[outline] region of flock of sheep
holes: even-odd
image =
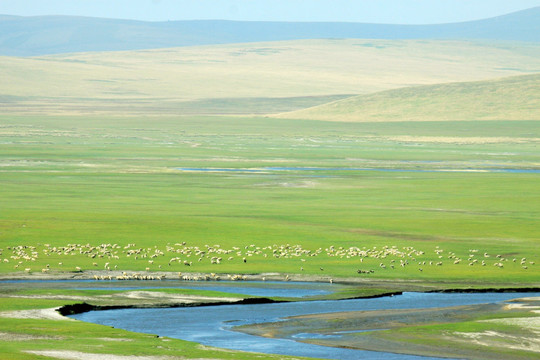
[[[96,246],[88,244],[69,244],[65,246],[53,246],[49,244],[34,246],[21,245],[0,249],[0,266],[4,267],[3,272],[21,271],[30,272],[49,272],[51,268],[62,271],[104,270],[108,271],[117,270],[119,266],[126,268],[125,260],[129,259],[131,264],[137,263],[140,270],[142,263],[146,272],[177,271],[179,267],[190,267],[200,263],[209,264],[218,268],[220,264],[228,262],[247,263],[254,259],[298,259],[298,272],[302,272],[307,264],[324,263],[310,260],[312,258],[320,257],[348,259],[347,264],[357,259],[357,274],[370,274],[379,271],[415,266],[421,273],[427,267],[440,267],[446,264],[451,265],[485,266],[489,264],[502,269],[508,262],[519,263],[522,269],[526,270],[535,263],[524,258],[509,258],[499,254],[491,254],[474,249],[470,249],[465,256],[459,256],[453,252],[443,250],[437,246],[430,255],[411,246],[399,248],[395,246],[371,247],[338,247],[332,246],[311,250],[298,245],[289,244],[262,246],[251,245],[240,247],[223,248],[219,245],[190,246],[183,243],[167,244],[163,249],[157,246],[149,247],[139,247],[132,243],[123,246],[116,244],[101,244]],[[137,273],[124,273],[113,277],[119,280],[160,280],[162,276],[144,275]],[[219,276],[213,273],[192,279],[192,276],[179,274],[180,278],[186,280],[220,280]],[[64,267],[64,263],[73,256],[83,257],[90,261],[79,261],[80,266],[70,268]],[[110,275],[96,275],[97,280],[113,279]],[[242,280],[242,275],[234,275],[231,280]],[[46,263],[48,259],[56,261]],[[324,267],[319,267],[320,271],[324,271]]]

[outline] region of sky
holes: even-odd
[[[328,21],[407,24],[428,24],[466,21],[492,17],[529,8],[540,6],[540,0],[0,0],[0,14],[28,16],[45,15],[70,15],[155,21],[207,19],[216,19],[258,21]]]

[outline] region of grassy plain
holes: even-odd
[[[387,288],[504,287],[538,286],[538,223],[540,198],[537,173],[496,172],[492,169],[538,169],[539,159],[537,149],[540,128],[537,121],[342,123],[242,117],[108,117],[2,116],[0,120],[0,199],[0,271],[4,277],[48,274],[66,276],[81,275],[78,271],[116,269],[129,272],[161,271],[247,274],[267,272],[360,281],[375,282],[382,293]],[[260,359],[284,358],[211,349],[192,343],[77,322],[44,318],[12,318],[0,315],[0,357],[15,359],[40,359],[43,355],[73,358],[136,354],[152,360],[165,355],[173,358]],[[80,301],[91,296],[97,304],[118,303],[119,292],[33,289],[24,291],[2,288],[0,311],[47,309]],[[418,335],[425,344],[440,338],[442,333],[427,329]],[[181,171],[181,167],[235,169],[239,171]],[[368,171],[301,169],[305,167],[330,168],[372,168]],[[460,333],[468,324],[451,328]],[[222,257],[220,264],[212,263],[212,257]],[[291,167],[288,171],[264,167]],[[358,290],[374,291],[364,284]],[[342,296],[359,296],[355,290]],[[524,330],[514,329],[508,334],[518,334]],[[360,275],[358,270],[375,272]],[[491,324],[491,329],[507,325]]]
[[[356,281],[364,286],[337,296],[373,295],[386,289],[529,287],[538,286],[540,195],[538,183],[540,124],[531,118],[478,121],[379,122],[351,123],[241,116],[201,116],[210,113],[246,114],[288,111],[335,100],[346,94],[361,94],[407,86],[473,80],[538,72],[539,46],[532,44],[414,41],[328,40],[186,48],[133,52],[75,54],[30,58],[0,57],[3,72],[0,87],[0,277],[77,276],[100,269],[100,277],[123,272],[148,274],[166,271],[175,274],[278,274],[282,276]],[[22,351],[77,351],[68,356],[101,353],[194,358],[277,358],[204,348],[199,345],[77,322],[33,318],[17,319],[0,316],[0,358],[33,359],[50,353],[27,353]],[[45,309],[80,301],[74,297],[92,297],[106,303],[100,295],[122,296],[118,293],[84,292],[66,289],[22,291],[2,288],[0,311]]]
[[[213,273],[262,273],[273,272],[341,277],[461,282],[477,286],[538,284],[537,252],[539,207],[538,174],[496,171],[538,169],[538,121],[512,121],[361,124],[333,123],[256,118],[214,117],[126,118],[2,117],[2,146],[0,150],[2,211],[0,215],[1,272],[75,272],[77,266],[84,270],[171,271]],[[353,171],[346,168],[372,169]],[[361,275],[357,270],[372,271]]]

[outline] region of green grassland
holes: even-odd
[[[532,43],[477,41],[387,40],[336,39],[332,40],[309,40],[189,47],[140,51],[62,54],[28,58],[0,57],[2,80],[0,84],[0,99],[4,113],[34,114],[96,114],[141,115],[229,113],[275,113],[300,109],[298,98],[318,96],[322,97],[349,94],[365,94],[404,87],[462,81],[473,81],[539,72],[540,45]],[[325,103],[324,98],[305,105],[312,106]],[[245,99],[253,99],[264,106],[256,107]]]
[[[279,115],[279,117],[313,119],[332,121],[431,121],[435,119],[439,121],[450,120],[540,120],[540,74],[534,74],[493,80],[476,82],[430,85],[386,91],[368,95],[362,95],[341,100],[329,104],[325,104],[306,109],[302,109]]]
[[[82,276],[99,270],[99,277],[140,274],[157,277],[163,271],[177,278],[192,274],[228,279],[227,275],[272,274],[281,278],[356,281],[364,285],[332,296],[351,297],[402,289],[538,287],[540,195],[538,175],[540,131],[538,119],[523,112],[480,122],[469,112],[461,118],[432,118],[428,107],[417,107],[413,117],[431,121],[349,122],[283,119],[248,115],[290,111],[340,99],[347,94],[367,94],[410,86],[481,80],[538,72],[539,46],[534,44],[446,41],[312,40],[129,52],[70,54],[24,58],[1,57],[0,107],[0,277]],[[198,358],[284,358],[207,349],[195,344],[76,322],[0,317],[0,354],[1,358],[34,359],[40,356],[21,351],[59,349],[79,352]],[[91,296],[105,304],[102,295],[120,296],[119,292],[92,292],[36,288],[22,293],[2,287],[0,311],[49,308],[77,302],[69,296]],[[537,76],[495,81],[516,91],[514,98],[536,100]],[[450,88],[460,90],[448,100],[463,100],[463,86],[482,95],[484,108],[502,96],[488,94],[490,82],[440,86],[440,95]],[[385,92],[369,95],[398,103]],[[514,102],[512,111],[526,103]],[[432,88],[414,87],[409,92]]]
[[[122,118],[22,117],[6,116],[2,118],[0,243],[1,273],[76,272],[82,270],[158,271],[248,274],[274,272],[332,277],[453,281],[480,287],[501,284],[538,284],[538,225],[540,197],[537,173],[499,173],[493,169],[538,169],[538,121],[447,122],[358,124],[279,120],[266,118],[202,117]],[[214,171],[187,171],[180,168],[206,168]],[[372,171],[349,171],[345,168],[366,168]],[[290,167],[284,171],[267,167]],[[372,271],[361,275],[357,270]]]

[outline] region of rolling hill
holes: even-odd
[[[356,23],[292,22],[244,22],[215,20],[154,22],[61,16],[21,17],[0,15],[0,55],[15,56],[35,56],[39,55],[76,52],[133,50],[186,46],[309,39],[355,38],[360,39],[453,39],[462,40],[481,39],[536,42],[540,42],[540,7],[530,9],[489,19],[459,23],[435,25],[393,25]]]
[[[453,82],[473,81],[540,72],[540,44],[535,43],[423,40],[303,40],[278,42],[203,46],[140,51],[63,54],[28,58],[16,57],[0,57],[2,80],[0,84],[0,105],[4,113],[42,114],[47,113],[77,114],[85,113],[158,114],[213,114],[217,113],[262,114],[284,112],[326,103],[343,97],[413,86]]]
[[[391,121],[492,120],[540,120],[540,74],[534,74],[477,82],[466,82],[412,87],[381,92],[373,94],[357,96],[306,109],[279,115],[279,117],[333,121],[364,122]]]

